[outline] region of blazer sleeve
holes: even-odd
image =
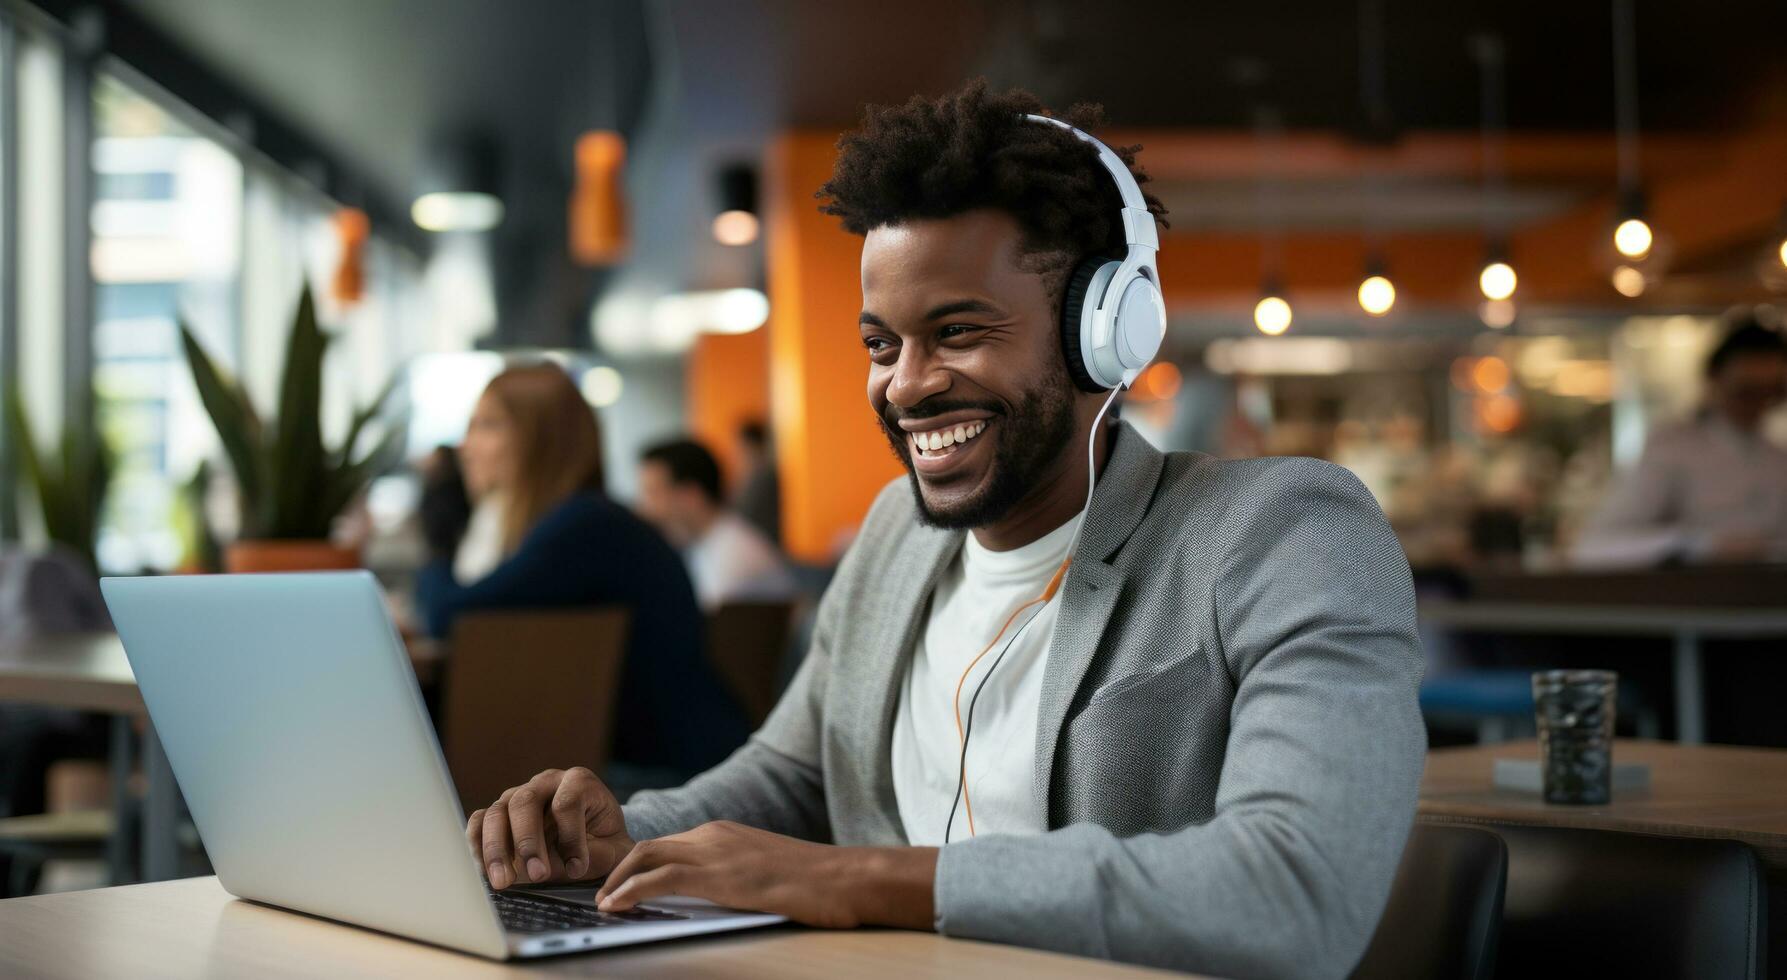
[[[1215,814],[1207,823],[1120,839],[1096,824],[1077,824],[1033,837],[993,836],[951,844],[940,853],[936,879],[937,928],[945,933],[1233,977],[1341,977],[1351,972],[1380,918],[1415,809],[1426,744],[1416,696],[1422,670],[1411,578],[1402,550],[1369,493],[1347,471],[1315,460],[1272,463],[1217,528],[1198,528],[1230,537],[1215,600],[1219,637],[1236,686]]]

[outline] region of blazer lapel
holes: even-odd
[[[1033,790],[1036,804],[1047,826],[1050,822],[1050,798],[1056,750],[1066,715],[1095,656],[1107,624],[1126,582],[1125,572],[1108,563],[1135,530],[1147,512],[1164,466],[1164,457],[1125,422],[1116,423],[1111,454],[1097,484],[1071,568],[1062,588],[1062,604],[1051,640],[1039,705]]]
[[[874,627],[849,640],[862,645],[862,656],[851,659],[861,667],[855,673],[865,711],[857,721],[863,727],[858,733],[868,767],[866,786],[873,794],[875,805],[867,809],[881,825],[869,838],[907,840],[899,816],[891,763],[892,734],[899,693],[918,634],[925,622],[927,603],[938,579],[959,550],[964,534],[918,527],[906,536],[888,573],[879,580],[880,594]]]

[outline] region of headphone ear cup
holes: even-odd
[[[1070,375],[1079,389],[1091,393],[1101,393],[1109,389],[1092,378],[1086,364],[1087,353],[1081,347],[1081,323],[1089,286],[1101,268],[1113,260],[1097,255],[1082,259],[1069,276],[1061,305],[1060,334],[1061,343]]]

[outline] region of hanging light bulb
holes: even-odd
[[[1370,275],[1362,281],[1358,290],[1358,298],[1361,308],[1368,314],[1374,317],[1382,317],[1391,311],[1396,299],[1396,292],[1393,283],[1385,275]]]
[[[1778,258],[1783,266],[1787,268],[1787,237],[1783,237],[1778,249]]]
[[[1612,13],[1614,68],[1616,154],[1618,169],[1619,205],[1612,241],[1621,269],[1650,256],[1657,237],[1646,219],[1647,207],[1640,171],[1638,67],[1636,40],[1636,0],[1614,0]],[[1624,273],[1617,267],[1613,273],[1615,287],[1624,295],[1635,296],[1642,292],[1644,275],[1637,268]]]
[[[757,179],[755,169],[747,164],[733,164],[723,169],[719,176],[721,209],[712,222],[712,233],[715,240],[721,244],[731,246],[749,245],[759,237],[760,225],[757,209]]]
[[[1511,298],[1517,287],[1518,278],[1512,266],[1504,260],[1496,259],[1486,264],[1480,272],[1479,280],[1480,290],[1486,299],[1492,301],[1505,301]]]
[[[1641,217],[1630,217],[1620,222],[1614,230],[1613,239],[1616,250],[1623,256],[1633,259],[1641,259],[1648,255],[1654,240],[1654,235],[1649,225]]]
[[[1387,274],[1387,267],[1381,255],[1373,254],[1366,264],[1365,275],[1358,287],[1357,296],[1359,304],[1363,311],[1373,317],[1382,317],[1390,312],[1396,302],[1396,289]]]
[[[1260,299],[1254,309],[1254,322],[1260,332],[1269,336],[1278,336],[1284,333],[1291,325],[1293,314],[1290,304],[1273,290],[1268,290],[1267,294]]]

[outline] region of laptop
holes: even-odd
[[[222,887],[242,898],[497,959],[548,955],[762,926],[784,921],[780,916],[740,912],[689,899],[662,900],[628,914],[606,914],[593,907],[594,889],[492,891],[464,836],[465,819],[404,647],[373,575],[362,572],[109,578],[100,583],[142,695]]]

